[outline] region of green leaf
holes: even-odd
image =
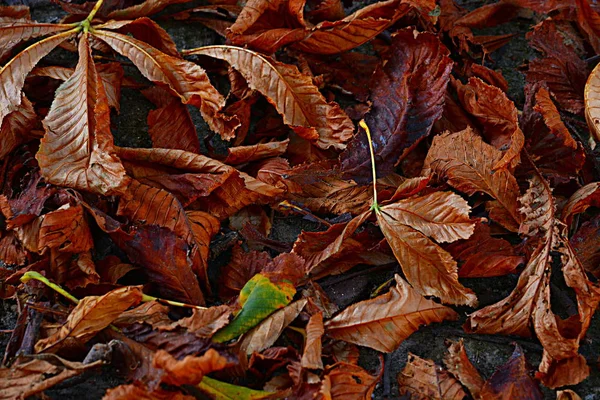
[[[198,386],[199,388],[207,393],[216,400],[255,400],[269,398],[275,394],[275,392],[270,392],[254,390],[247,388],[219,381],[205,376]]]
[[[239,296],[238,301],[242,308],[231,323],[213,336],[213,341],[220,343],[228,341],[235,338],[248,331],[259,323],[275,311],[288,305],[291,301],[296,292],[294,286],[286,281],[274,282],[266,275],[259,273],[249,280],[242,289]]]

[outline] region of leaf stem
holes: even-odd
[[[61,286],[51,282],[45,277],[39,273],[35,271],[27,271],[20,279],[21,282],[25,283],[33,279],[38,280],[70,300],[77,305],[79,303],[79,299],[76,298],[61,287]]]
[[[88,21],[88,27],[94,17],[99,10],[102,5],[104,0],[98,0],[94,7],[90,13],[87,17],[85,21]]]
[[[28,271],[20,278],[21,282],[25,283],[33,279],[37,280],[41,282],[70,300],[74,303],[78,304],[80,300],[76,298],[65,290],[60,285],[53,283],[48,279],[39,273],[35,271]],[[204,307],[178,302],[159,298],[152,296],[142,294],[142,302],[156,301],[168,304],[174,306],[190,308],[201,309],[207,309]]]
[[[376,167],[373,147],[372,140],[369,127],[367,125],[364,119],[359,122],[359,126],[365,130],[368,140],[369,147],[371,160],[371,166],[373,178],[372,180],[373,186],[373,202],[371,206],[371,210],[375,211],[376,215],[380,213],[380,207],[377,201],[376,174]]]

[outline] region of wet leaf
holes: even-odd
[[[390,59],[381,67],[377,69],[373,77],[373,86],[370,97],[372,108],[365,119],[371,131],[378,178],[391,174],[401,158],[429,134],[434,122],[441,117],[444,101],[444,96],[452,66],[448,49],[431,33],[418,33],[406,28],[393,36]],[[347,176],[362,184],[371,179],[371,168],[368,141],[364,132],[359,131],[341,157],[343,170]]]
[[[353,133],[353,124],[337,104],[327,102],[312,81],[310,77],[300,73],[296,67],[285,64],[250,50],[229,46],[208,46],[187,51],[187,55],[205,55],[227,61],[234,68],[242,74],[250,87],[264,95],[283,117],[285,123],[289,126],[300,136],[315,143],[321,148],[325,149],[332,147],[339,149],[343,149]],[[256,74],[256,70],[261,70],[260,74]]]
[[[457,315],[452,309],[436,303],[423,297],[396,274],[396,286],[391,288],[389,292],[383,295],[351,305],[333,318],[325,323],[325,332],[327,336],[368,347],[384,352],[392,352],[407,338],[421,326],[436,322],[456,319]]]

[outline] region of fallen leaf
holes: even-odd
[[[70,314],[66,322],[56,333],[49,337],[40,340],[36,343],[35,348],[36,353],[47,352],[55,353],[66,347],[75,346],[80,346],[88,341],[99,332],[108,326],[125,310],[140,303],[143,295],[139,287],[124,287],[113,290],[102,296],[89,296],[82,299]]]
[[[383,366],[380,370],[380,374],[374,376],[370,374],[362,368],[357,365],[339,362],[326,368],[325,377],[329,382],[329,387],[328,391],[332,399],[349,400],[353,400],[357,399],[366,400],[371,399],[374,390],[383,373]]]
[[[302,357],[301,364],[303,368],[312,369],[323,369],[323,362],[321,357],[322,343],[322,337],[324,333],[323,316],[322,312],[312,315],[306,327],[306,340]]]
[[[17,359],[10,368],[4,367],[0,368],[0,399],[4,400],[25,398],[42,392],[65,380],[81,374],[88,370],[98,367],[103,362],[97,361],[88,365],[77,362],[68,361],[52,354],[45,354],[38,356],[32,356],[32,358]]]
[[[445,178],[451,186],[469,195],[479,192],[486,193],[495,199],[495,207],[491,208],[490,217],[498,222],[511,231],[517,231],[522,216],[517,212],[518,204],[519,188],[515,177],[506,169],[493,170],[495,166],[503,158],[502,153],[484,141],[469,128],[456,133],[448,133],[435,137],[425,160],[422,175],[426,176],[435,173],[441,178]]]
[[[435,192],[429,195],[408,198],[382,207],[376,213],[378,223],[397,260],[400,264],[407,279],[420,294],[439,297],[444,303],[456,304],[477,305],[477,298],[473,292],[458,282],[458,267],[451,255],[432,241],[434,239],[439,242],[448,242],[469,238],[474,230],[474,224],[469,218],[470,206],[461,196],[448,192]]]
[[[327,102],[309,77],[299,72],[296,67],[279,62],[250,50],[231,46],[208,46],[187,51],[186,55],[205,55],[227,61],[234,68],[242,74],[251,88],[263,94],[282,116],[285,122],[300,136],[315,143],[321,148],[325,149],[332,147],[339,149],[344,149],[353,132],[353,125],[351,121],[337,104]],[[255,73],[258,68],[262,73]]]
[[[478,370],[473,365],[469,359],[464,347],[463,338],[456,342],[450,342],[447,353],[444,358],[444,364],[448,370],[462,385],[468,389],[470,394],[476,399],[482,398],[481,397],[480,393],[485,383]]]
[[[482,389],[480,395],[482,399],[492,399],[496,400],[521,399],[541,400],[543,397],[538,385],[529,374],[529,369],[524,355],[520,347],[517,345],[510,359],[505,364],[498,368],[485,384]]]
[[[233,366],[235,363],[227,359],[213,349],[208,349],[201,357],[187,356],[179,361],[167,352],[163,350],[159,350],[155,353],[153,361],[153,366],[164,371],[161,382],[166,384],[175,386],[188,385],[196,385],[202,381],[203,377],[209,373]]]
[[[373,104],[365,119],[371,131],[377,174],[379,178],[389,175],[402,158],[423,139],[428,136],[435,121],[441,117],[444,101],[444,95],[453,63],[449,57],[449,51],[436,36],[428,32],[419,33],[409,28],[397,33],[392,40],[390,59],[376,70],[374,74],[370,99]],[[360,130],[341,156],[342,168],[346,176],[360,183],[367,183],[371,178],[371,165],[367,136]],[[397,99],[390,103],[390,98]]]
[[[293,321],[297,318],[300,313],[307,303],[307,299],[301,299],[286,306],[274,312],[262,321],[255,327],[243,336],[239,346],[240,350],[243,354],[250,355],[255,352],[260,352],[273,345],[280,336],[285,328]]]
[[[408,396],[412,399],[452,400],[461,400],[467,397],[467,393],[463,389],[459,382],[446,371],[435,365],[433,361],[421,358],[413,354],[409,353],[407,363],[403,370],[399,373],[398,378],[399,392],[401,396]]]
[[[440,322],[444,320],[453,320],[458,318],[457,314],[451,309],[427,299],[422,296],[396,274],[396,286],[391,288],[389,292],[370,300],[366,300],[349,306],[333,318],[325,323],[325,334],[330,337],[368,347],[384,352],[392,352],[407,338],[422,325],[427,325],[433,322]]]
[[[590,144],[593,149],[595,146],[595,142],[600,141],[600,66],[596,66],[589,76],[586,83],[584,92],[585,115],[590,131]]]

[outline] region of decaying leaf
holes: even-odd
[[[477,370],[468,358],[462,339],[457,342],[451,342],[448,348],[448,352],[444,358],[444,364],[448,370],[463,386],[467,388],[472,396],[477,399],[480,398],[480,394],[485,382]]]
[[[413,354],[408,353],[408,361],[405,367],[398,376],[398,382],[400,395],[406,395],[413,399],[456,400],[461,400],[467,397],[467,393],[463,389],[459,382],[451,375],[446,371],[437,366],[430,360],[423,359]]]
[[[377,69],[373,77],[374,86],[371,91],[372,108],[366,117],[366,123],[371,128],[377,176],[382,177],[390,174],[403,156],[428,135],[434,123],[441,115],[444,102],[444,96],[452,66],[448,50],[435,35],[428,33],[419,33],[409,29],[398,32],[392,39],[391,57],[383,66]],[[342,168],[347,176],[364,183],[371,177],[371,169],[367,136],[360,130],[342,156]]]
[[[348,307],[332,319],[325,323],[325,334],[330,337],[365,346],[384,352],[392,352],[398,347],[400,343],[412,334],[422,325],[427,325],[433,322],[457,319],[457,315],[453,310],[423,297],[396,274],[396,286],[392,287],[388,293],[373,299],[357,303]]]

